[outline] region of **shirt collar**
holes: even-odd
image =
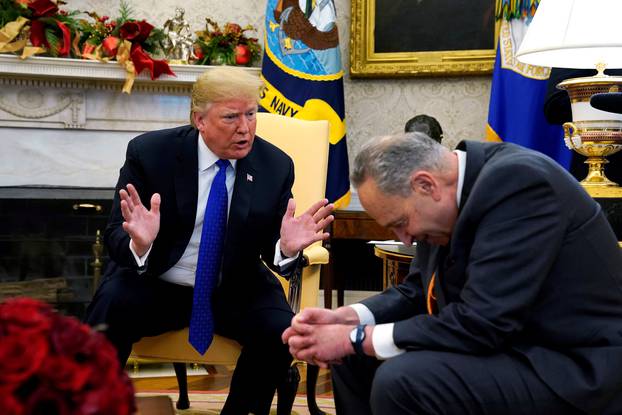
[[[198,169],[200,173],[207,169],[213,166],[219,159],[209,148],[206,144],[200,132],[199,131],[198,138]],[[229,160],[234,172],[236,166],[237,160],[233,159]]]
[[[454,153],[456,153],[458,160],[458,181],[457,188],[456,192],[457,192],[456,198],[458,209],[460,206],[463,186],[464,184],[465,173],[467,153],[461,150],[454,150]]]

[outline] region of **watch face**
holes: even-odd
[[[354,343],[356,342],[356,338],[357,328],[355,328],[357,327],[353,328],[349,335],[350,339],[351,342]]]

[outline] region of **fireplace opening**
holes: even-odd
[[[0,265],[0,300],[10,297],[25,296],[40,299],[51,304],[61,312],[82,318],[95,288],[94,280],[107,258],[102,237],[111,207],[113,189],[42,188],[22,187],[18,188],[0,188]]]

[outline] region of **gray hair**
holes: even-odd
[[[389,195],[397,195],[405,197],[411,193],[410,181],[411,175],[416,170],[440,171],[443,167],[443,157],[447,149],[423,133],[417,132],[412,132],[374,138],[364,144],[355,159],[351,180],[354,186],[358,187],[369,178],[374,180],[380,191]]]

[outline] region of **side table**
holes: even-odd
[[[330,253],[329,264],[322,267],[322,278],[323,282],[322,287],[324,291],[324,306],[327,308],[332,308],[332,289],[337,289],[337,305],[341,307],[344,303],[345,275],[341,275],[334,271],[337,267],[334,265],[338,262],[351,260],[351,258],[345,258],[335,254],[331,249],[331,244],[337,240],[346,240],[350,241],[355,240],[361,241],[393,239],[395,236],[392,231],[377,224],[366,212],[362,211],[337,210],[334,212],[335,220],[329,227],[330,239],[324,243]]]
[[[415,254],[416,249],[416,245],[407,246],[403,245],[385,244],[374,244],[374,254],[383,260],[383,289],[385,289],[392,285],[399,284],[407,274],[409,269],[410,264]]]

